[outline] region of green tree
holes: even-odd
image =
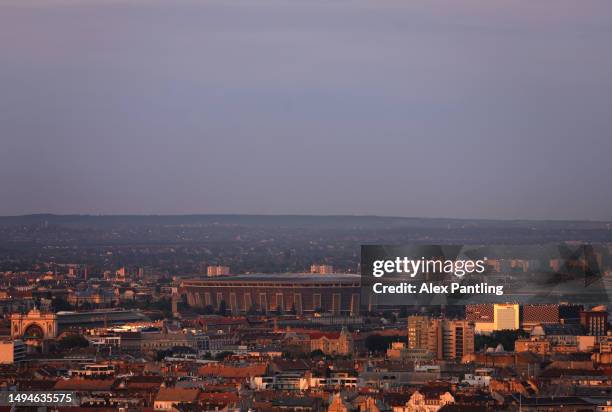
[[[73,309],[72,305],[65,299],[60,297],[56,297],[52,299],[51,305],[52,309],[54,312],[65,311],[72,311]]]
[[[75,335],[68,335],[64,337],[58,341],[58,345],[61,350],[69,350],[75,348],[84,348],[89,346],[89,341],[81,335]]]
[[[324,352],[318,348],[310,353],[310,357],[313,358],[324,358],[325,356]]]
[[[374,334],[367,337],[365,341],[365,346],[369,351],[378,353],[385,352],[391,345],[391,343],[401,341],[406,341],[406,337],[386,336]]]
[[[165,359],[167,357],[172,355],[172,350],[168,350],[162,350],[156,351],[156,353],[155,357],[156,361],[161,361]]]
[[[520,330],[507,330],[495,331],[489,335],[475,335],[475,350],[479,351],[490,347],[494,348],[501,344],[505,351],[514,351],[515,342],[518,338],[522,338],[530,336],[525,331],[518,329]]]

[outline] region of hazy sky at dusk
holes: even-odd
[[[51,213],[219,213],[376,214],[384,215],[504,218],[567,218],[612,219],[612,0],[447,1],[249,0],[187,1],[3,0],[0,6],[0,214]]]

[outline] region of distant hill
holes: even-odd
[[[47,225],[77,228],[105,228],[135,226],[198,226],[225,225],[296,228],[305,227],[323,229],[352,229],[356,228],[369,229],[427,228],[454,229],[489,229],[514,228],[594,230],[608,229],[612,226],[612,222],[596,221],[527,220],[500,220],[398,217],[334,215],[325,216],[309,215],[233,215],[213,214],[191,215],[70,215],[34,214],[18,216],[0,216],[0,226],[31,225]]]

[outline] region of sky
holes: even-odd
[[[608,0],[443,1],[337,0],[132,0],[4,0],[0,2],[0,216],[35,213],[132,214],[237,213],[262,214],[370,214],[396,216],[519,219],[612,219],[612,2]]]

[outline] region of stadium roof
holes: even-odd
[[[322,274],[300,273],[283,273],[281,274],[254,274],[236,275],[185,279],[185,282],[201,282],[205,283],[228,282],[236,281],[241,282],[291,282],[313,282],[330,283],[342,281],[360,281],[360,275],[356,274]]]

